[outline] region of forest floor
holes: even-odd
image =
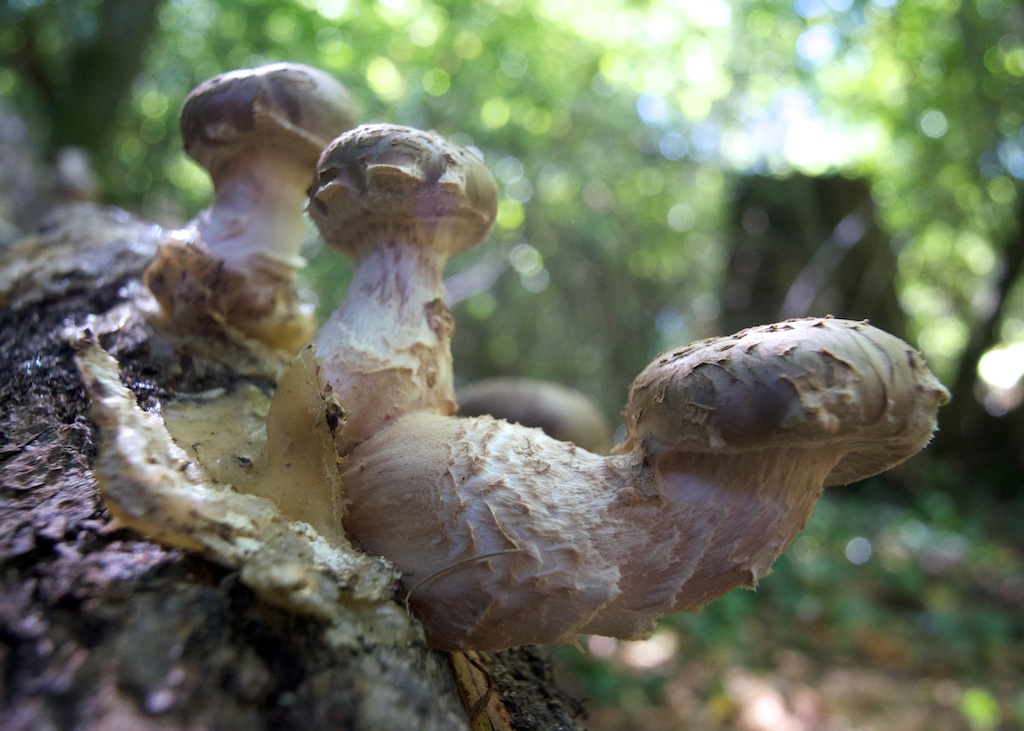
[[[589,731],[631,730],[842,731],[1005,731],[1024,728],[1024,512],[1019,504],[980,508],[966,516],[939,493],[913,508],[882,503],[864,496],[826,496],[813,518],[755,592],[735,591],[706,608],[702,614],[667,617],[649,641],[625,642],[596,637],[582,638],[582,648],[563,648],[559,659],[562,682],[585,701]]]

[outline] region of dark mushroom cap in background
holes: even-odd
[[[669,451],[731,453],[768,448],[801,447],[834,452],[842,458],[826,479],[826,485],[844,484],[879,473],[908,458],[926,445],[934,431],[936,408],[949,400],[949,394],[928,369],[919,353],[901,340],[864,323],[826,318],[795,320],[747,329],[732,336],[698,342],[660,356],[633,381],[626,413],[630,441],[640,440],[653,456]]]
[[[601,454],[607,453],[613,442],[612,429],[608,421],[595,403],[582,393],[557,383],[524,378],[496,377],[476,382],[459,389],[456,396],[460,416],[489,415],[525,426],[539,428],[554,439],[572,442],[586,450]]]
[[[323,153],[318,164],[318,177],[310,191],[310,214],[329,244],[350,255],[359,256],[361,247],[369,236],[375,239],[381,231],[396,231],[418,243],[441,248],[450,255],[462,253],[482,241],[496,217],[497,191],[493,177],[477,156],[434,133],[390,124],[367,124],[340,135]]]
[[[222,165],[234,163],[240,154],[239,145],[258,151],[269,146],[284,150],[312,169],[324,147],[341,132],[354,126],[357,122],[355,106],[346,88],[334,78],[319,70],[299,64],[281,63],[220,74],[200,84],[186,98],[180,114],[180,127],[186,152],[215,177]]]

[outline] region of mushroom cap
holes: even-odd
[[[334,78],[314,68],[295,63],[280,63],[220,74],[200,84],[186,98],[180,114],[180,127],[186,153],[216,177],[221,167],[237,160],[240,146],[255,150],[270,146],[284,150],[301,164],[312,168],[324,147],[339,133],[354,126],[358,122],[355,106],[346,88]]]
[[[367,124],[348,131],[333,142],[320,157],[317,178],[310,191],[310,215],[329,244],[349,255],[359,256],[361,247],[374,244],[381,231],[396,231],[422,245],[443,248],[450,256],[462,253],[482,241],[496,218],[497,190],[493,177],[477,156],[434,133],[391,124]]]
[[[659,356],[633,382],[626,411],[628,443],[640,442],[648,453],[657,456],[668,451],[731,453],[762,449],[789,447],[833,450],[839,460],[826,479],[825,485],[846,484],[881,472],[910,457],[928,443],[936,427],[936,409],[949,400],[949,393],[928,369],[920,353],[899,339],[862,322],[810,318],[750,328],[728,337],[700,341]]]
[[[459,389],[456,395],[460,416],[489,415],[525,426],[539,428],[556,440],[572,442],[586,450],[605,454],[613,444],[612,427],[597,405],[583,393],[558,383],[527,378],[495,377],[476,382]]]

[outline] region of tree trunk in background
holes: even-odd
[[[796,175],[784,179],[754,176],[740,181],[731,217],[730,239],[733,245],[722,302],[722,332],[729,332],[774,319],[825,314],[864,320],[906,339],[906,318],[900,306],[895,286],[896,256],[889,236],[878,226],[868,185],[864,181],[836,176],[812,177]],[[987,485],[996,497],[1017,494],[1024,467],[1024,409],[1019,406],[1000,416],[986,411],[977,372],[979,359],[1000,341],[999,328],[1012,291],[1024,270],[1024,213],[1019,232],[1002,250],[1002,269],[994,288],[993,307],[977,321],[950,387],[953,399],[939,414],[940,430],[930,451],[951,461],[958,473]]]
[[[97,432],[87,415],[87,400],[65,333],[123,303],[155,249],[160,230],[121,213],[84,205],[62,211],[44,233],[0,248],[0,594],[0,727],[8,731],[146,729],[440,729],[477,728],[574,729],[578,708],[555,689],[543,651],[533,648],[496,654],[448,655],[416,642],[404,645],[362,642],[358,648],[332,649],[323,639],[321,623],[263,603],[231,572],[180,550],[170,550],[113,524],[99,499],[91,468],[97,452]],[[102,344],[120,359],[122,379],[147,408],[170,380],[192,379],[196,391],[208,387],[185,361],[151,347],[144,328],[108,327]],[[467,673],[475,675],[479,713],[471,714],[464,703]],[[228,370],[216,378],[239,377]]]
[[[105,149],[116,127],[110,122],[123,102],[130,97],[131,87],[139,72],[157,22],[157,14],[164,0],[103,0],[91,9],[79,3],[30,3],[16,10],[8,9],[4,13],[20,30],[21,44],[4,53],[0,59],[16,69],[21,79],[32,87],[41,114],[52,128],[45,138],[51,154],[60,148],[72,146],[99,153]],[[62,48],[57,54],[47,44],[55,28],[60,28]]]
[[[889,236],[877,224],[870,189],[864,181],[836,176],[811,177],[795,174],[787,178],[747,177],[740,182],[731,217],[730,239],[732,246],[721,310],[722,332],[730,332],[765,322],[793,317],[829,315],[857,320],[869,319],[873,325],[905,338],[906,322],[895,291],[896,257]]]
[[[1000,343],[1000,330],[1011,295],[1024,270],[1024,207],[1018,207],[1018,229],[1013,238],[1002,248],[1000,271],[994,286],[991,306],[973,327],[967,344],[960,358],[956,375],[950,386],[952,400],[940,413],[940,431],[936,438],[934,448],[937,454],[955,457],[965,473],[981,478],[995,490],[998,495],[1007,497],[1020,495],[1020,480],[1024,472],[1024,407],[1019,403],[1004,413],[986,408],[983,387],[978,374],[978,364],[984,354]]]

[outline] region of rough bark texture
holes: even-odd
[[[403,646],[366,643],[342,650],[324,642],[321,624],[262,602],[238,580],[237,574],[179,550],[169,550],[114,525],[101,504],[90,469],[99,441],[67,338],[69,328],[93,323],[105,348],[121,360],[123,382],[133,390],[143,408],[153,408],[163,389],[203,391],[243,377],[268,390],[273,383],[256,368],[240,369],[182,355],[149,340],[149,329],[124,325],[111,313],[126,300],[155,249],[161,231],[118,212],[85,206],[60,213],[46,232],[0,249],[0,649],[0,729],[22,729],[349,728],[455,729],[507,720],[509,729],[574,728],[579,709],[554,688],[543,652],[533,649],[477,657],[472,663],[483,697],[468,690],[464,672],[453,671],[465,658],[450,657],[419,643]]]

